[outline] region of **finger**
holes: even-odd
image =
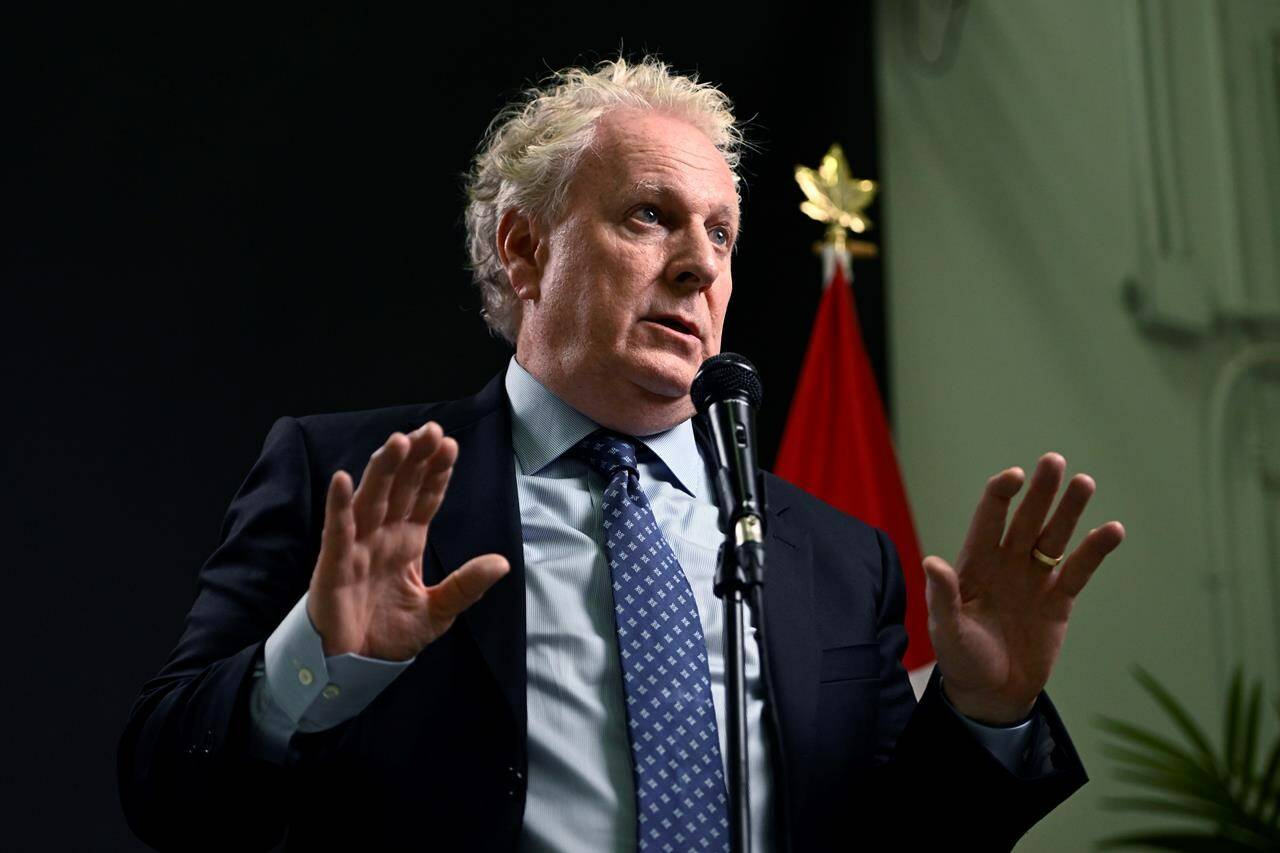
[[[387,440],[384,445],[372,454],[353,498],[355,519],[357,524],[357,535],[361,535],[381,524],[385,515],[388,494],[396,472],[408,449],[408,441],[403,433],[395,432]]]
[[[958,576],[955,570],[944,560],[936,556],[929,556],[922,562],[926,577],[926,602],[931,621],[938,625],[947,626],[953,624],[961,606],[961,602]]]
[[[970,554],[978,554],[991,551],[998,547],[1003,534],[1009,506],[1012,499],[1021,488],[1025,475],[1021,468],[1014,467],[1005,470],[989,478],[973,517],[964,544],[964,551]]]
[[[479,600],[496,582],[508,573],[510,566],[507,559],[497,554],[487,554],[469,560],[439,583],[427,589],[429,600],[429,618],[437,623],[450,621]]]
[[[443,437],[443,430],[433,422],[429,422],[409,435],[410,448],[405,459],[399,467],[389,493],[386,517],[392,520],[405,519],[417,494],[429,461],[430,456],[434,453]]]
[[[457,441],[450,437],[444,437],[429,460],[412,508],[408,516],[410,523],[429,524],[443,500],[458,452]]]
[[[1096,489],[1096,485],[1092,478],[1085,474],[1077,474],[1070,481],[1064,494],[1052,516],[1034,545],[1047,557],[1060,557],[1064,552],[1084,510]]]
[[[1125,537],[1125,529],[1119,521],[1112,521],[1090,531],[1061,566],[1054,590],[1072,599],[1080,593],[1104,558],[1120,544]]]
[[[1014,513],[1004,540],[1004,547],[1013,551],[1029,553],[1040,535],[1046,517],[1061,484],[1067,461],[1058,453],[1050,452],[1041,457],[1032,476],[1028,491]]]
[[[326,497],[324,524],[321,535],[321,559],[317,562],[320,571],[334,575],[342,574],[351,568],[351,553],[355,535],[355,524],[352,509],[352,484],[350,476],[340,469],[331,478]]]

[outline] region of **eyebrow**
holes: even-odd
[[[629,190],[631,195],[652,195],[664,198],[670,198],[678,195],[674,189],[667,185],[644,179],[640,179],[630,185]],[[722,204],[713,209],[713,215],[730,215],[737,221],[741,216],[740,207],[735,203],[734,205]]]

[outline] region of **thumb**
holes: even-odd
[[[955,619],[960,607],[960,597],[958,577],[954,569],[942,558],[935,556],[929,556],[922,563],[926,576],[926,601],[929,613],[934,622],[946,624],[951,623]]]
[[[428,588],[431,620],[451,620],[475,603],[499,580],[508,573],[510,567],[506,558],[496,554],[487,554],[473,558],[451,573],[437,585]]]

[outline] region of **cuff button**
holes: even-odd
[[[322,694],[323,698],[330,700],[334,699],[340,695],[341,691],[340,687],[335,684],[330,684],[323,689]]]
[[[304,667],[299,669],[297,675],[299,682],[304,686],[310,686],[314,680],[314,676],[309,668]]]

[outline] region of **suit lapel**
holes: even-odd
[[[499,374],[477,396],[452,403],[440,409],[437,419],[447,433],[459,442],[459,454],[444,502],[430,525],[428,547],[438,559],[440,576],[427,580],[432,584],[473,557],[492,552],[504,555],[510,563],[510,572],[461,616],[459,622],[471,633],[505,697],[523,743],[527,731],[526,690],[525,575],[520,517],[511,440],[511,421],[503,374]]]
[[[815,730],[820,662],[820,650],[813,610],[813,566],[808,532],[789,518],[787,505],[771,505],[778,497],[778,489],[768,489],[773,475],[765,474],[767,509],[766,547],[767,560],[764,587],[764,615],[768,658],[774,691],[770,698],[777,713],[786,779],[785,790],[791,803],[790,816],[798,814],[794,806],[805,801],[808,780],[806,771],[813,748],[812,739]]]

